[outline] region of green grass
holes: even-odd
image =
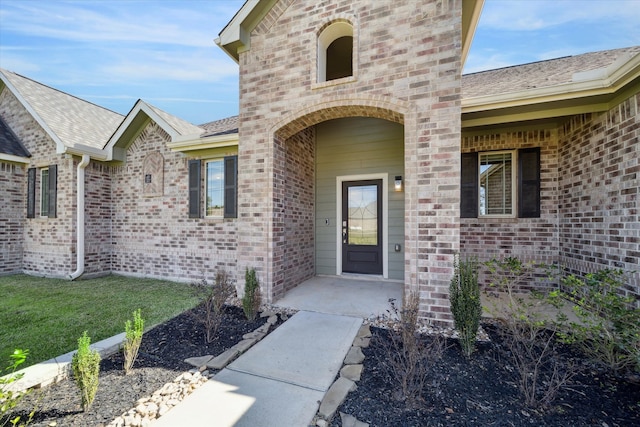
[[[15,348],[29,349],[29,356],[21,368],[52,358],[76,349],[78,339],[86,329],[93,343],[123,332],[125,320],[133,318],[133,311],[140,308],[145,324],[151,326],[161,323],[195,306],[200,301],[190,285],[151,279],[143,279],[114,276],[74,281],[40,278],[24,275],[0,276],[0,369],[7,365],[9,356]]]

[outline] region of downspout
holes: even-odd
[[[85,154],[84,154],[77,167],[77,216],[76,233],[77,241],[76,245],[77,269],[69,275],[69,280],[74,280],[81,276],[84,272],[85,252],[85,169],[88,165],[90,161],[90,156]]]

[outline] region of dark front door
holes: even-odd
[[[368,274],[383,274],[382,257],[382,180],[367,180],[365,181],[344,181],[342,187],[342,272]]]

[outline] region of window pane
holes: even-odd
[[[513,193],[512,176],[513,172],[512,163],[512,153],[480,154],[480,183],[479,206],[481,215],[510,215],[513,211]]]
[[[366,186],[357,186],[349,187],[348,192],[348,222],[349,226],[348,235],[348,244],[353,245],[377,245],[377,238],[378,234],[377,225],[377,185],[368,185]]]
[[[223,160],[217,160],[215,161],[207,162],[206,167],[206,216],[223,217],[224,211],[224,167]]]
[[[41,183],[40,181],[41,188],[41,199],[40,212],[40,216],[48,216],[49,198],[49,169],[41,169]]]

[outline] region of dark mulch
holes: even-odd
[[[382,342],[389,340],[388,331],[371,327],[373,336],[370,347],[363,349],[365,355],[364,370],[356,391],[350,393],[338,411],[354,416],[359,420],[374,426],[595,426],[603,427],[626,426],[640,426],[640,384],[635,377],[617,376],[584,360],[565,347],[559,356],[564,360],[570,359],[580,371],[559,394],[551,407],[544,409],[531,409],[524,405],[517,386],[516,373],[494,325],[484,324],[492,342],[482,343],[469,361],[463,357],[456,340],[447,340],[447,346],[443,358],[430,369],[427,383],[413,407],[396,399],[397,382],[390,380],[388,352]],[[336,416],[331,425],[335,427],[341,426],[340,416]]]
[[[373,338],[370,347],[363,350],[366,356],[363,374],[356,391],[350,393],[339,411],[350,414],[372,426],[386,427],[419,426],[592,426],[607,427],[640,426],[640,384],[592,365],[568,351],[561,356],[573,360],[584,371],[574,377],[568,387],[562,390],[552,407],[542,410],[532,410],[523,404],[516,385],[516,374],[494,326],[484,324],[493,341],[480,344],[477,352],[468,361],[462,356],[455,340],[448,340],[443,358],[432,366],[428,382],[413,407],[394,399],[397,381],[390,380],[388,354],[383,344],[388,338],[388,331],[372,327]],[[140,355],[132,375],[124,377],[122,369],[122,356],[118,354],[103,361],[99,390],[95,402],[87,413],[80,412],[79,394],[75,385],[70,379],[45,389],[39,404],[40,411],[32,425],[47,426],[54,420],[58,426],[103,426],[132,407],[138,399],[151,393],[191,367],[182,362],[187,357],[220,353],[240,340],[243,334],[264,324],[264,318],[252,323],[245,322],[241,309],[230,307],[217,341],[206,346],[196,318],[202,311],[188,312],[147,332],[144,336]],[[340,417],[336,415],[331,426],[341,427]]]
[[[243,335],[254,330],[266,322],[265,317],[249,323],[240,308],[231,306],[226,308],[225,319],[215,340],[209,344],[205,343],[202,326],[199,321],[204,315],[204,308],[199,306],[149,330],[144,334],[138,358],[135,363],[133,373],[124,376],[122,352],[102,360],[98,391],[94,402],[86,413],[81,411],[79,391],[74,382],[68,379],[31,394],[21,403],[21,407],[30,409],[37,404],[38,411],[30,426],[49,426],[53,421],[59,426],[101,426],[106,425],[125,412],[134,407],[137,400],[150,395],[166,383],[172,381],[180,374],[194,367],[183,362],[186,358],[210,354],[218,355],[241,340]],[[19,415],[26,419],[25,411],[18,411]]]

